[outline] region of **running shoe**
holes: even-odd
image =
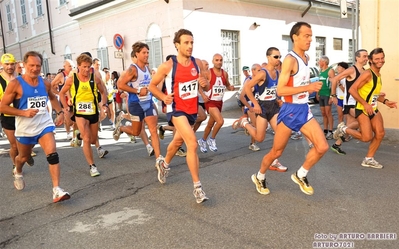
[[[200,151],[203,153],[207,153],[207,147],[206,140],[205,142],[202,138],[197,141],[199,146],[200,146]]]
[[[169,172],[169,167],[165,167],[165,164],[164,159],[165,158],[161,157],[156,160],[156,165],[155,165],[158,171],[158,178],[159,182],[163,184],[166,183],[166,178]]]
[[[53,203],[55,203],[70,199],[70,194],[59,187],[55,187],[57,188],[53,189]]]
[[[23,176],[21,173],[20,175],[16,173],[16,172],[15,170],[14,179],[14,185],[17,190],[23,190],[25,186],[24,179],[23,180]]]
[[[134,136],[129,136],[130,138],[130,142],[132,143],[136,143],[137,141],[136,142],[136,137]]]
[[[339,123],[336,129],[333,133],[333,138],[336,140],[340,138],[338,137],[344,136],[342,135],[346,135],[345,134],[343,130],[346,126],[344,122],[340,122],[342,123]]]
[[[272,170],[280,172],[285,172],[289,169],[288,168],[282,165],[278,160],[279,159],[275,159],[271,165],[269,167],[270,170]]]
[[[257,174],[253,174],[251,177],[251,178],[253,182],[256,186],[257,192],[263,195],[266,195],[270,193],[269,189],[267,187],[266,179],[262,180],[260,180],[257,178]]]
[[[215,139],[209,138],[208,140],[207,138],[207,143],[209,147],[209,148],[212,152],[216,152],[217,150],[216,142]]]
[[[164,130],[162,125],[158,125],[158,129],[159,137],[162,141],[164,138],[165,130]]]
[[[31,153],[31,157],[35,157],[37,155],[32,149]]]
[[[115,130],[113,132],[113,137],[115,141],[118,141],[121,134],[120,128],[121,126],[121,122],[124,118],[123,117],[124,113],[125,112],[121,111],[116,119],[115,128]]]
[[[107,156],[108,152],[108,151],[104,149],[100,146],[97,150],[97,151],[99,158],[104,158],[106,154]]]
[[[175,155],[182,157],[185,157],[187,153],[186,153],[182,147],[179,147],[179,148]]]
[[[250,144],[249,149],[253,151],[259,151],[260,149],[257,145],[253,143],[254,144]]]
[[[384,166],[380,164],[375,160],[373,159],[375,158],[367,159],[366,158],[362,161],[361,165],[365,167],[369,167],[378,169],[382,169],[383,167]]]
[[[79,136],[80,132],[79,130],[75,130],[75,136],[74,147],[80,147],[82,143],[82,140],[78,139],[78,134]]]
[[[240,126],[240,119],[238,119],[234,121],[232,125],[232,129],[235,130],[239,128]]]
[[[346,152],[342,150],[341,151],[340,145],[333,144],[330,148],[332,148],[330,149],[338,154],[342,155],[346,155]]]
[[[30,166],[34,166],[34,160],[32,156],[30,156],[27,161],[26,163]]]
[[[203,202],[208,200],[209,199],[206,195],[201,186],[197,187],[195,187],[193,193],[195,197],[197,203],[199,204]]]
[[[302,139],[302,134],[298,132],[294,132],[291,136],[291,139],[296,140]]]
[[[353,137],[349,135],[344,135],[340,137],[343,142],[347,142],[351,140],[352,140]]]
[[[99,176],[100,174],[100,173],[95,165],[91,165],[90,168],[90,175],[93,177]]]
[[[153,156],[155,152],[152,146],[151,145],[147,145],[149,146],[146,146],[149,157]]]
[[[333,139],[333,133],[329,131],[326,135],[327,136],[325,136],[327,140],[329,140]]]
[[[291,175],[291,179],[297,184],[298,184],[302,192],[308,195],[313,195],[314,191],[312,187],[309,183],[306,176],[301,178],[300,179],[297,175],[297,172],[295,172],[295,173]]]
[[[72,140],[72,135],[69,131],[67,134],[67,140]]]

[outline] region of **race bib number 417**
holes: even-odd
[[[198,93],[198,83],[197,79],[192,81],[181,83],[179,83],[179,95],[181,99],[189,99],[197,97]]]

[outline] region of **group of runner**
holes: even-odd
[[[199,145],[201,152],[217,151],[216,137],[224,122],[221,112],[224,92],[235,88],[229,83],[227,72],[222,69],[223,57],[219,54],[214,55],[212,60],[213,68],[207,69],[207,62],[192,56],[194,40],[191,32],[185,29],[181,29],[175,33],[173,41],[178,55],[171,55],[152,75],[148,67],[149,46],[141,42],[133,43],[131,56],[133,63],[121,75],[117,83],[118,89],[126,94],[128,113],[120,112],[115,121],[114,139],[118,140],[122,132],[135,137],[144,132],[144,121],[151,133],[151,140],[159,182],[164,184],[170,171],[169,165],[184,142],[187,148],[186,159],[192,178],[194,189],[193,194],[198,204],[208,199],[202,187],[199,175],[199,161],[197,150]],[[63,201],[70,198],[70,194],[59,187],[59,158],[55,148],[54,127],[66,121],[66,130],[75,125],[74,144],[83,141],[83,151],[92,177],[100,175],[92,155],[91,144],[96,145],[98,152],[102,150],[98,140],[98,129],[101,112],[106,112],[109,105],[107,91],[99,70],[92,67],[93,61],[89,53],[83,53],[77,57],[77,70],[65,69],[63,75],[53,80],[53,85],[40,77],[42,57],[39,53],[31,51],[24,55],[25,75],[7,78],[1,97],[0,112],[5,115],[15,115],[15,126],[16,148],[9,152],[13,163],[14,186],[21,191],[25,185],[22,173],[22,167],[30,158],[30,153],[33,145],[39,143],[47,156],[53,184],[53,202]],[[271,47],[266,52],[268,63],[263,67],[257,64],[253,66],[253,76],[245,85],[240,98],[250,114],[250,120],[243,115],[233,128],[244,127],[251,136],[253,141],[263,142],[269,122],[275,133],[272,150],[264,156],[258,172],[250,177],[260,194],[270,194],[266,183],[266,173],[268,169],[284,172],[288,169],[278,161],[286,146],[292,131],[300,131],[310,142],[311,146],[304,162],[291,178],[305,194],[311,195],[314,191],[307,178],[307,173],[328,150],[328,144],[320,126],[311,113],[308,103],[308,94],[321,90],[322,82],[309,83],[309,57],[305,52],[309,49],[312,39],[311,26],[304,22],[298,22],[291,29],[290,36],[293,42],[293,49],[285,58],[279,70],[281,56],[277,47]],[[351,128],[353,123],[340,123],[333,137],[339,141],[346,133],[362,141],[371,141],[369,151],[362,163],[365,167],[383,168],[373,157],[384,135],[382,117],[377,108],[377,100],[392,108],[396,108],[396,102],[387,100],[384,94],[380,94],[381,84],[379,71],[384,63],[384,54],[382,49],[376,48],[368,56],[370,68],[359,75],[359,63],[331,79],[333,87],[343,78],[347,79],[345,94],[351,95],[356,102],[354,109],[354,117],[359,121],[360,131]],[[164,103],[167,120],[174,134],[164,157],[161,152],[159,136],[163,136],[162,127],[158,126],[157,109],[153,104],[153,96]],[[200,96],[209,115],[209,119],[202,138],[197,140],[194,127],[206,118],[199,100]],[[57,114],[54,123],[47,107],[48,99]],[[352,103],[347,101],[344,105],[344,111],[351,113]],[[1,60],[3,65],[13,64],[13,57],[7,61],[4,54]],[[63,110],[53,91],[59,85],[59,97]],[[360,51],[356,55],[356,59],[364,54]],[[337,97],[332,90],[331,98]],[[102,158],[106,153],[99,153]],[[122,125],[124,119],[129,120]],[[352,80],[354,85],[348,84]]]

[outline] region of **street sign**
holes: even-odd
[[[119,51],[115,51],[114,54],[114,58],[118,59],[122,59],[123,57],[123,52]]]
[[[113,38],[113,42],[116,49],[121,50],[123,48],[124,42],[124,41],[121,35],[119,34],[115,34]]]
[[[341,5],[340,3],[341,9],[341,18],[347,18],[348,14],[347,9],[347,5],[346,0],[341,0]]]

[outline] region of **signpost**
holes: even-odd
[[[118,49],[119,50],[114,52],[114,57],[118,59],[122,59],[122,67],[124,71],[124,64],[123,51],[124,41],[123,37],[119,34],[115,34],[113,38],[113,42],[116,49]]]

